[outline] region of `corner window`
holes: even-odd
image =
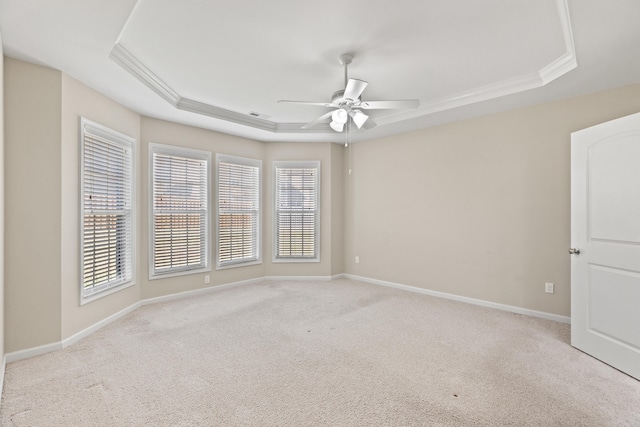
[[[208,270],[209,236],[209,175],[210,153],[202,151],[150,143],[150,180],[151,184],[150,195],[150,279]]]
[[[81,255],[82,275],[81,303],[87,302],[123,286],[133,284],[134,256],[134,215],[133,203],[134,175],[133,171],[135,139],[83,118],[81,118]]]
[[[260,191],[261,161],[257,160],[225,155],[217,155],[217,197],[218,201],[217,222],[217,264],[218,268],[252,264],[261,262],[260,247]]]
[[[274,162],[275,204],[274,218],[275,216],[274,262],[319,262],[319,199],[320,161],[304,161],[302,162]]]

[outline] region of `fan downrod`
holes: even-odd
[[[346,88],[348,81],[348,65],[352,63],[354,56],[352,53],[344,53],[340,55],[338,59],[340,63],[344,66],[344,84]],[[332,98],[337,99],[337,92],[336,92]]]

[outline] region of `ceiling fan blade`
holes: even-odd
[[[279,100],[278,103],[283,103],[298,104],[314,106],[333,107],[335,106],[332,103],[322,102],[297,101],[293,100]]]
[[[415,99],[408,100],[404,100],[382,101],[368,101],[360,103],[359,108],[368,109],[413,109],[418,108],[420,104],[419,100]]]
[[[369,119],[365,121],[362,127],[365,129],[369,129],[373,128],[377,126],[377,122],[376,124],[369,116]]]
[[[358,100],[360,96],[369,83],[367,82],[356,79],[349,79],[346,86],[343,97],[346,99],[350,99],[354,101]]]
[[[313,121],[308,123],[303,126],[302,125],[302,129],[308,129],[313,127],[317,125],[321,122],[328,118],[332,116],[333,111],[327,112],[329,113],[324,114]]]

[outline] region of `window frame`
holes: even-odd
[[[320,226],[321,218],[321,162],[318,160],[307,160],[303,161],[273,161],[273,236],[272,263],[320,263],[321,238],[321,230]],[[313,258],[309,257],[292,257],[280,256],[278,252],[278,235],[279,231],[278,222],[278,176],[277,171],[279,168],[284,169],[294,169],[299,168],[312,169],[316,169],[316,202],[314,235],[315,239],[314,244],[314,249],[315,255]]]
[[[83,117],[80,117],[80,125],[79,132],[80,146],[79,173],[80,177],[79,198],[79,263],[80,275],[79,304],[83,305],[127,288],[136,284],[136,256],[137,252],[136,243],[136,220],[137,216],[136,195],[136,161],[137,155],[135,138]],[[128,249],[125,254],[125,263],[129,268],[129,275],[119,280],[86,290],[84,283],[85,272],[84,268],[85,246],[85,217],[87,213],[85,203],[85,185],[87,180],[85,168],[86,138],[88,133],[125,148],[130,153],[128,157],[129,179],[128,185],[129,197],[126,203],[128,207],[128,227],[130,231],[128,238]]]
[[[148,238],[148,276],[149,280],[153,280],[202,273],[211,271],[211,209],[212,203],[210,195],[211,193],[211,152],[202,150],[164,144],[149,142],[148,169],[149,182],[148,187],[148,225],[149,229]],[[154,182],[154,155],[156,153],[200,160],[204,160],[206,164],[206,189],[205,193],[207,198],[206,205],[204,238],[205,237],[204,249],[205,253],[203,257],[204,266],[192,268],[177,268],[163,272],[155,272],[155,252],[154,239],[155,235]]]
[[[262,169],[262,160],[218,153],[216,156],[216,176],[215,195],[216,207],[215,211],[216,239],[216,270],[220,270],[239,267],[262,264]],[[256,259],[242,261],[228,262],[221,264],[220,259],[220,215],[221,211],[220,200],[220,182],[219,175],[220,174],[220,162],[253,167],[258,168],[258,183],[257,194],[258,198],[257,203],[258,208],[257,215],[256,249],[257,253]]]

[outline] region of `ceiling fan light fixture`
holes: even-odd
[[[341,108],[336,110],[331,114],[332,120],[330,126],[334,131],[338,132],[342,132],[345,124],[348,119],[348,112]]]
[[[365,114],[360,111],[356,110],[357,111],[352,111],[350,114],[353,120],[353,121],[359,129],[360,129],[365,122],[366,122],[369,117]]]
[[[348,113],[343,109],[341,108],[334,111],[331,116],[332,117],[332,121],[338,124],[343,125],[345,124],[348,118]]]
[[[332,121],[331,123],[330,121],[330,126],[334,131],[338,132],[342,132],[344,127],[344,123],[337,123],[336,121]]]

